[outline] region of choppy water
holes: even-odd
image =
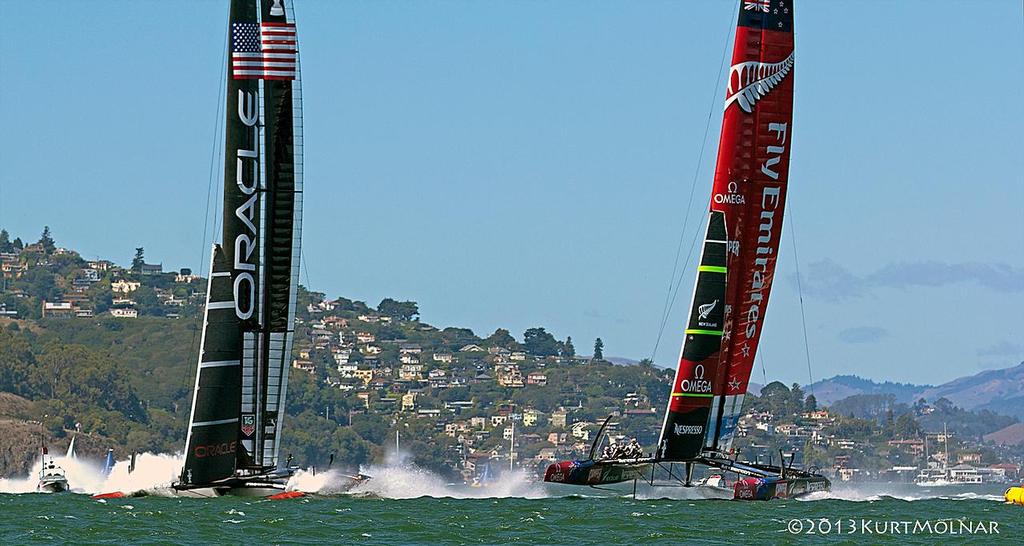
[[[245,542],[270,543],[433,544],[766,544],[819,542],[853,544],[933,544],[944,540],[977,544],[1019,542],[1024,533],[1024,507],[1002,504],[1003,486],[922,489],[914,486],[838,486],[834,492],[798,501],[744,502],[690,498],[692,489],[641,489],[635,501],[627,488],[611,491],[544,486],[515,477],[491,487],[475,489],[450,485],[424,471],[406,467],[368,469],[377,476],[353,494],[330,494],[334,477],[328,473],[300,476],[293,486],[321,492],[306,498],[276,501],[235,498],[186,499],[157,496],[96,501],[87,494],[0,493],[0,544],[64,542],[104,544],[228,544]],[[157,493],[156,478],[177,462],[153,458],[147,474],[140,459],[139,476],[132,479]],[[10,491],[23,483],[13,480],[0,481],[0,491]],[[92,485],[102,488],[129,480],[115,473],[110,482]]]
[[[532,498],[437,498],[391,499],[372,496],[311,497],[284,501],[248,500],[228,497],[202,500],[160,497],[130,498],[100,502],[80,494],[0,494],[0,543],[46,542],[159,544],[236,543],[255,541],[266,543],[437,544],[734,544],[815,542],[932,544],[942,540],[1018,543],[1024,528],[1024,507],[1003,505],[992,497],[961,496],[954,499],[905,500],[889,497],[860,501],[833,499],[759,503],[711,500],[647,499],[579,496]],[[895,534],[891,521],[932,522],[932,533]],[[968,535],[958,522],[962,520],[974,529],[980,521],[988,530],[995,521],[997,533]],[[815,535],[808,535],[812,524],[804,520],[801,534],[794,534],[787,528],[793,518],[806,519],[819,527]],[[835,520],[856,520],[854,533],[836,527]],[[830,530],[819,518],[834,522]],[[866,533],[862,521],[871,522]]]

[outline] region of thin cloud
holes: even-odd
[[[1004,340],[1000,341],[990,346],[978,349],[977,354],[979,356],[1006,357],[1015,357],[1024,354],[1024,346]]]
[[[806,294],[833,302],[862,297],[874,288],[889,288],[906,289],[918,287],[939,287],[961,283],[973,283],[998,293],[1015,293],[1024,292],[1024,269],[1004,264],[962,263],[957,264],[933,261],[896,263],[887,265],[875,272],[862,276],[855,275],[838,263],[827,259],[811,263],[806,274],[802,279],[803,289]]]
[[[874,343],[887,336],[889,332],[885,329],[880,327],[863,326],[859,327],[849,328],[839,332],[838,337],[842,342],[853,344]]]

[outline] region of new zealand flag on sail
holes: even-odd
[[[791,32],[793,24],[792,5],[793,0],[744,0],[739,16],[739,25],[744,27],[785,32]]]

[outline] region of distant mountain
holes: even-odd
[[[921,398],[931,402],[944,397],[959,407],[969,410],[987,409],[999,414],[1024,418],[1024,361],[1014,367],[996,370],[989,370],[970,376],[963,377],[937,386],[887,382],[881,383],[851,375],[843,375],[820,381],[804,388],[805,392],[813,393],[819,404],[828,405],[847,397],[860,394],[893,394],[898,402],[911,403]]]
[[[1019,445],[1024,444],[1024,423],[1016,423],[1014,424],[984,436],[984,440],[994,442],[1003,445]]]
[[[939,386],[927,389],[919,395],[930,402],[944,396],[958,406],[968,409],[987,409],[1000,414],[1024,417],[1024,362],[1014,367],[1003,369],[985,371],[975,375],[957,379]]]
[[[932,387],[925,385],[915,385],[907,383],[896,383],[887,381],[880,383],[852,375],[841,375],[819,381],[803,388],[806,393],[813,393],[818,404],[829,405],[837,401],[854,395],[865,394],[893,394],[898,402],[910,403],[919,398],[920,393]]]

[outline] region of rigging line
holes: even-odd
[[[659,326],[659,332],[651,354],[651,361],[654,362],[656,352],[660,344],[678,289],[689,263],[689,255],[681,273],[678,267],[680,255],[690,217],[695,190],[699,177],[707,143],[707,139],[719,94],[726,56],[729,50],[729,38],[733,33],[734,23],[737,19],[738,3],[727,28],[726,36],[719,65],[719,69],[711,99],[698,158],[695,167],[683,223],[679,238],[672,272],[663,308],[662,316]],[[693,244],[689,252],[692,252]],[[697,233],[700,233],[699,227]]]
[[[767,379],[766,370],[764,362],[763,351],[763,347],[759,347],[758,354],[762,370],[763,382],[765,386],[768,384]]]
[[[790,212],[786,217],[790,227],[790,236],[793,248],[795,269],[796,269],[797,284],[800,307],[802,327],[805,349],[805,354],[807,366],[809,382],[809,394],[813,394],[813,390],[810,388],[813,384],[813,379],[811,362],[803,297],[796,240],[795,225],[793,218],[792,203],[790,203]]]
[[[213,131],[213,145],[211,150],[206,201],[206,209],[204,215],[204,222],[199,270],[200,276],[205,270],[205,259],[211,248],[206,245],[210,220],[211,198],[215,184],[217,160],[222,154],[220,134],[227,119],[220,115],[221,106],[225,101],[226,85],[220,85],[226,80],[228,36],[229,21],[225,20],[224,25],[225,31],[222,52],[221,68],[217,86],[218,90],[217,101],[214,110],[215,121]],[[191,337],[189,351],[186,358],[187,365],[186,372],[183,376],[182,390],[187,390],[189,379],[192,375],[192,355],[195,355],[198,332],[201,328],[202,316],[205,312],[205,308],[202,313],[197,315]],[[213,229],[216,233],[216,218]],[[194,361],[198,363],[199,357]]]

